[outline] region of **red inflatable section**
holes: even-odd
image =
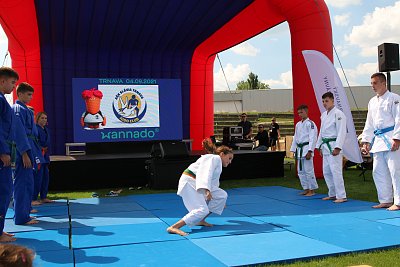
[[[8,38],[8,47],[12,60],[12,67],[18,72],[20,77],[19,82],[27,82],[33,86],[35,90],[34,96],[30,104],[36,110],[34,112],[43,111],[42,82],[41,64],[40,57],[39,37],[36,13],[34,3],[32,0],[22,0],[16,1],[4,0],[0,0],[0,23]]]
[[[215,54],[229,48],[285,21],[289,24],[291,35],[294,108],[303,103],[309,106],[311,119],[320,125],[320,114],[314,94],[312,85],[301,50],[314,50],[321,51],[332,61],[333,57],[332,50],[332,36],[328,8],[323,0],[293,0],[289,1],[273,0],[256,0],[228,23],[196,48],[192,60],[191,73],[190,134],[193,141],[193,149],[201,149],[201,141],[214,133],[213,109],[213,65]],[[321,158],[317,155],[315,169],[317,177],[322,177]],[[299,120],[295,115],[295,123]]]
[[[219,52],[227,49],[285,21],[289,24],[291,34],[294,108],[303,102],[310,106],[310,117],[319,125],[320,114],[314,95],[311,82],[308,73],[301,51],[306,49],[320,51],[332,60],[332,43],[331,28],[328,10],[323,0],[293,0],[289,1],[273,0],[256,0],[196,48],[193,55],[191,68],[190,105],[190,138],[194,140],[193,149],[201,149],[201,141],[206,137],[212,135],[214,131],[213,120],[213,68],[215,55]],[[22,0],[16,1],[0,0],[0,22],[9,39],[9,50],[12,57],[12,65],[20,75],[20,81],[26,81],[35,87],[35,94],[31,104],[37,111],[43,110],[42,81],[39,40],[39,36],[34,0]],[[316,175],[321,176],[321,164],[316,164]],[[294,122],[298,121],[297,115]],[[320,158],[315,159],[320,162]]]

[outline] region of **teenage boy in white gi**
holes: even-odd
[[[372,88],[376,94],[369,102],[366,123],[362,135],[363,153],[371,153],[373,157],[373,178],[377,189],[378,197],[380,204],[372,206],[375,208],[386,208],[391,211],[396,210],[400,210],[400,153],[399,149],[400,141],[400,96],[387,90],[386,85],[386,76],[382,73],[376,73],[371,76],[371,82]]]
[[[323,157],[323,174],[329,191],[328,196],[323,198],[323,200],[334,200],[335,203],[347,202],[342,170],[343,162],[342,148],[346,137],[347,128],[346,130],[346,119],[345,114],[334,105],[334,97],[332,92],[328,92],[322,95],[323,105],[326,110],[321,116],[321,127],[317,143],[317,147]]]
[[[297,160],[297,170],[301,185],[304,191],[300,193],[305,196],[311,196],[315,195],[314,190],[319,188],[316,180],[313,163],[313,152],[315,148],[316,143],[318,134],[317,128],[314,122],[308,118],[308,105],[300,105],[297,109],[298,114],[301,119],[295,126],[295,132],[293,140],[290,151],[294,153],[294,156]]]

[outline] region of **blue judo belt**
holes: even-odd
[[[384,141],[386,145],[389,150],[391,149],[391,144],[384,134],[386,133],[394,130],[394,126],[389,126],[391,127],[386,127],[388,128],[374,130],[374,136],[370,144],[370,148],[371,150],[374,143],[375,139],[376,136],[381,137]]]

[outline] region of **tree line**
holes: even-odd
[[[242,81],[238,82],[236,86],[236,90],[250,90],[267,89],[271,89],[269,85],[265,83],[260,82],[258,79],[258,75],[254,74],[255,73],[250,72],[247,79]]]

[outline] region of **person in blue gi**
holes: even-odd
[[[3,231],[5,220],[7,210],[9,206],[12,194],[13,183],[12,180],[12,168],[15,168],[17,153],[20,155],[27,168],[32,166],[27,153],[31,150],[25,135],[22,130],[22,126],[16,118],[12,109],[5,97],[5,94],[10,94],[14,89],[19,78],[18,73],[13,69],[6,67],[0,67],[0,234],[0,242],[11,242],[16,240],[14,235]]]
[[[25,130],[25,134],[28,139],[31,150],[29,154],[32,164],[32,168],[25,168],[22,164],[18,164],[18,157],[17,160],[14,184],[14,208],[15,212],[14,221],[16,225],[29,224],[36,224],[38,221],[30,217],[32,204],[37,204],[36,202],[32,203],[33,190],[34,186],[34,177],[40,167],[40,165],[44,160],[37,140],[38,134],[34,119],[33,112],[26,105],[31,101],[34,90],[32,86],[25,82],[23,82],[17,86],[17,95],[18,99],[13,106],[13,109],[16,116],[20,121]]]
[[[40,203],[50,203],[55,202],[47,198],[48,189],[49,181],[49,169],[50,159],[49,155],[50,137],[49,130],[47,126],[47,114],[44,112],[38,112],[36,116],[36,122],[38,133],[38,140],[41,147],[44,158],[44,162],[41,164],[41,168],[38,172],[38,179],[35,179],[35,186],[34,191],[33,200],[37,200],[39,193],[40,195]]]

